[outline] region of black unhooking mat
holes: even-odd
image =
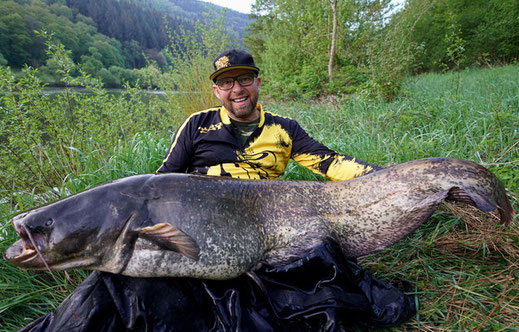
[[[377,279],[354,262],[343,257],[339,248],[332,242],[326,242],[292,263],[279,267],[264,266],[252,273],[231,280],[219,281],[184,278],[134,278],[95,271],[53,312],[41,317],[19,331],[190,331],[344,331],[348,326],[357,325],[370,328],[395,326],[407,320],[416,314],[414,296],[403,294],[400,290]]]

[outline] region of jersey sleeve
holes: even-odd
[[[342,181],[352,179],[381,169],[380,167],[373,165],[347,155],[340,154],[330,149],[321,143],[318,142],[307,134],[297,123],[293,123],[293,144],[292,159],[304,167],[332,181]]]
[[[173,172],[182,173],[186,172],[191,164],[193,151],[193,144],[192,133],[191,135],[193,125],[191,119],[193,118],[188,118],[178,129],[173,137],[172,143],[166,154],[161,166],[158,168],[157,173],[164,173]]]

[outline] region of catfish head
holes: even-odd
[[[129,230],[132,225],[143,223],[147,217],[147,213],[145,199],[136,194],[148,176],[134,176],[131,181],[117,181],[88,190],[56,202],[18,215],[12,219],[12,223],[20,239],[7,249],[4,255],[5,260],[18,267],[30,269],[42,269],[49,268],[53,270],[76,268],[98,269],[110,272],[117,272],[128,258],[128,254],[135,238]]]

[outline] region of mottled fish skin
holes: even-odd
[[[346,207],[331,214],[330,219],[334,225],[330,228],[343,248],[346,255],[350,257],[358,257],[378,251],[398,241],[413,231],[430,216],[444,199],[459,201],[476,206],[484,212],[488,212],[497,208],[500,214],[502,223],[508,225],[512,220],[514,212],[501,183],[492,173],[480,165],[464,160],[448,158],[428,158],[405,163],[343,183],[330,183],[328,187],[330,191],[329,197],[333,198],[332,206],[341,206]]]
[[[287,262],[314,247],[325,238],[331,238],[341,245],[346,256],[357,257],[378,251],[405,237],[430,216],[444,199],[453,199],[474,205],[486,212],[498,208],[503,224],[511,223],[513,212],[502,185],[491,172],[472,162],[447,158],[431,158],[408,162],[352,180],[341,182],[272,181],[251,181],[180,174],[140,175],[125,178],[83,192],[57,202],[16,216],[12,223],[22,238],[5,251],[5,259],[23,268],[43,269],[43,264],[32,248],[23,229],[30,231],[41,253],[52,269],[84,268],[123,274],[136,277],[157,277],[164,276],[221,279],[232,278],[252,269],[260,263],[279,264]]]

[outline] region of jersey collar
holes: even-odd
[[[222,123],[224,123],[226,125],[230,125],[231,123],[230,119],[224,106],[221,106],[220,109],[220,116]],[[257,109],[259,110],[260,114],[260,121],[258,126],[261,127],[262,127],[265,121],[265,113],[260,103],[257,103]]]

